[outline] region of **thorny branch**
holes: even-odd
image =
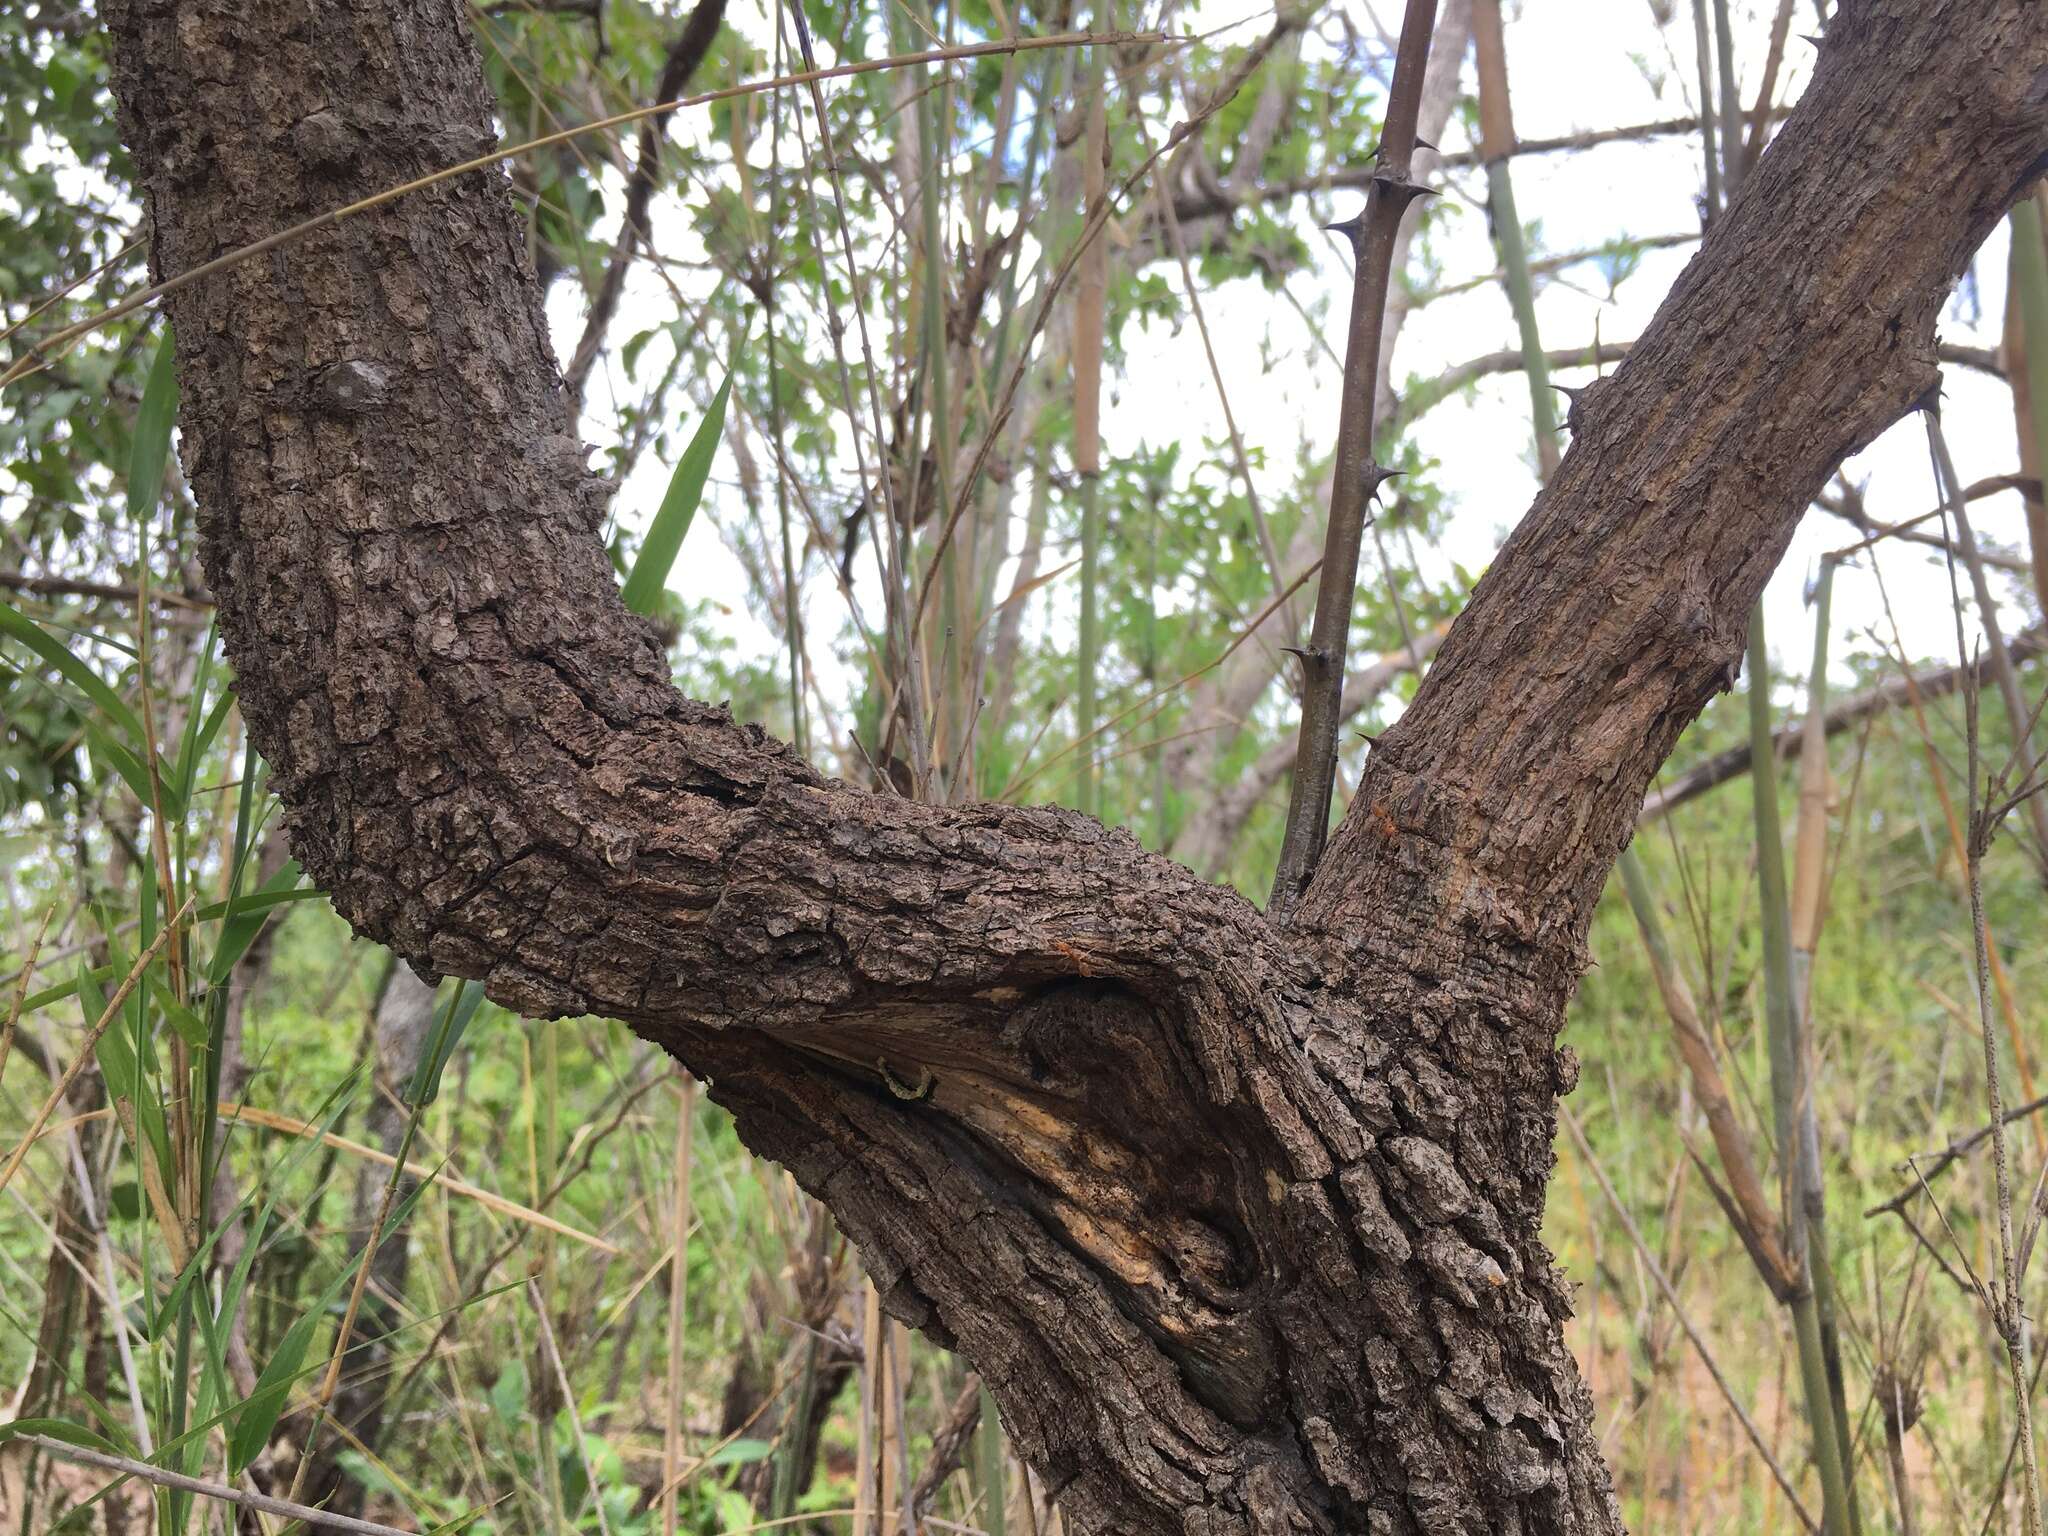
[[[1436,0],[1409,0],[1397,52],[1391,94],[1365,210],[1337,228],[1350,234],[1357,261],[1326,542],[1310,644],[1301,653],[1305,682],[1294,776],[1285,831],[1268,912],[1271,919],[1284,924],[1315,869],[1328,833],[1350,625],[1367,508],[1380,486],[1393,472],[1373,461],[1375,375],[1397,234],[1408,204],[1428,190],[1409,179],[1423,78],[1435,21]]]

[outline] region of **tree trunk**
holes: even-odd
[[[930,808],[841,789],[755,729],[673,691],[651,628],[623,610],[595,530],[605,497],[560,424],[560,385],[503,173],[478,172],[344,222],[176,293],[185,462],[251,736],[270,762],[298,857],[352,923],[426,970],[483,978],[492,998],[530,1015],[613,1014],[674,1053],[856,1238],[889,1312],[968,1356],[998,1398],[1006,1427],[1080,1530],[1121,1534],[1618,1530],[1586,1393],[1560,1337],[1568,1296],[1538,1238],[1557,1093],[1576,1071],[1553,1047],[1593,904],[1656,764],[1738,661],[1749,607],[1832,465],[1905,411],[1934,380],[1933,325],[1951,282],[2048,150],[2048,28],[2025,0],[1868,0],[1837,11],[1808,93],[1620,370],[1580,404],[1575,445],[1476,593],[1403,721],[1383,738],[1290,930],[1099,824],[1057,809]],[[109,0],[117,93],[165,275],[490,146],[492,117],[460,0]]]

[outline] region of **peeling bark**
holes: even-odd
[[[1618,373],[1582,401],[1574,448],[1475,594],[1406,716],[1373,750],[1360,791],[1288,931],[1129,838],[1058,809],[929,808],[829,784],[764,734],[674,692],[650,628],[622,608],[595,532],[605,494],[561,422],[560,385],[503,175],[482,172],[407,198],[175,294],[186,467],[200,506],[203,553],[253,738],[271,764],[296,854],[349,921],[423,969],[483,978],[494,999],[533,1016],[610,1013],[674,1053],[857,1239],[888,1311],[969,1357],[1077,1529],[1098,1533],[1613,1532],[1620,1524],[1561,1327],[1569,1301],[1538,1238],[1557,1093],[1575,1073],[1553,1046],[1593,903],[1656,765],[1735,663],[1749,605],[1835,460],[1892,421],[1932,379],[1934,318],[1954,276],[2048,149],[2048,35],[2024,0],[1865,0],[1832,23],[1813,86]],[[117,92],[164,275],[490,144],[491,115],[460,0],[109,0]]]

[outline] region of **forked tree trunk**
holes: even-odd
[[[1618,373],[1581,404],[1574,447],[1482,583],[1400,726],[1384,737],[1291,929],[1095,823],[1054,809],[928,808],[830,785],[758,731],[673,691],[650,627],[626,615],[595,532],[606,496],[559,425],[559,381],[504,175],[492,170],[414,195],[176,293],[185,458],[250,732],[272,766],[297,854],[350,921],[423,968],[485,979],[491,996],[530,1015],[616,1014],[706,1078],[752,1147],[787,1164],[857,1239],[890,1311],[968,1356],[994,1391],[1017,1443],[1088,1532],[1614,1531],[1619,1523],[1584,1390],[1559,1335],[1568,1295],[1537,1235],[1552,1158],[1553,1098],[1575,1075],[1554,1044],[1592,907],[1653,770],[1740,658],[1748,608],[1830,468],[1908,408],[1934,380],[1933,325],[1948,287],[2048,149],[2048,20],[2027,0],[1865,0],[1838,8],[1807,95]],[[490,145],[491,115],[461,0],[108,0],[117,92],[165,275]]]

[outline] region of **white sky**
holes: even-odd
[[[1507,38],[1518,134],[1526,140],[1685,115],[1694,110],[1696,77],[1688,6],[1660,30],[1649,0],[1534,0],[1510,10]],[[1287,487],[1301,446],[1326,454],[1335,437],[1336,373],[1288,301],[1247,280],[1204,294],[1204,307],[1247,448],[1266,450],[1260,489],[1274,496]],[[1539,226],[1532,256],[1591,248],[1613,239],[1696,232],[1700,150],[1691,137],[1516,160],[1516,195],[1523,221]],[[1525,380],[1510,373],[1483,381],[1474,400],[1440,404],[1415,431],[1453,510],[1425,562],[1440,577],[1453,561],[1481,569],[1536,493]],[[1226,436],[1197,329],[1192,322],[1126,331],[1127,370],[1105,399],[1105,448]],[[1645,253],[1635,274],[1611,297],[1599,265],[1583,264],[1541,284],[1538,316],[1549,348],[1637,337],[1696,246]],[[1425,375],[1516,342],[1506,296],[1490,284],[1415,311],[1401,335],[1394,376]],[[1963,482],[2017,469],[2010,393],[1996,379],[1948,368],[1945,422]],[[1802,597],[1823,553],[1857,538],[1848,525],[1817,511],[1808,515],[1766,596],[1768,629],[1780,676],[1805,672],[1813,624]],[[1935,505],[1924,430],[1914,414],[1846,466],[1878,519],[1913,517]],[[1888,543],[1882,563],[1908,649],[1917,656],[1952,657],[1955,645],[1945,574],[1932,550]],[[713,597],[730,612],[730,635],[740,657],[771,657],[779,637],[750,607],[739,562],[698,530],[671,581],[686,598]],[[1944,341],[1995,347],[2003,316],[2006,239],[2003,225],[1985,246],[1941,325]],[[1435,241],[1449,283],[1494,270],[1482,205],[1449,194],[1450,218]],[[1832,656],[1872,650],[1863,633],[1885,622],[1868,564],[1837,575]],[[1350,280],[1348,257],[1313,235],[1317,266],[1290,279],[1291,294],[1312,313],[1327,300],[1338,345]],[[2024,548],[2020,499],[2008,492],[1971,505],[1978,536],[1988,547]],[[1773,5],[1737,0],[1738,76],[1753,96]],[[642,266],[629,290],[622,336],[673,317],[670,291]],[[620,495],[621,515],[643,519],[660,500],[669,467],[648,457]],[[1236,36],[1249,40],[1269,25],[1269,11],[1211,1],[1190,24],[1205,29],[1244,17]],[[819,580],[806,595],[807,617],[819,642],[845,617],[837,592]],[[1814,25],[1809,6],[1799,5],[1784,74],[1795,94],[1808,78],[1813,50],[1795,34]],[[683,209],[656,210],[661,247],[672,255],[698,255]],[[580,329],[578,295],[559,284],[551,311],[564,357]],[[2024,582],[1993,572],[2009,634],[2030,620]],[[712,488],[721,516],[739,511],[729,450],[721,450]],[[602,372],[592,382],[592,435],[606,432],[607,385]],[[1039,606],[1055,626],[1070,622],[1071,593]],[[655,377],[663,356],[657,342],[640,364],[641,379]],[[1305,230],[1319,211],[1304,198],[1295,210]],[[812,650],[830,692],[828,646]],[[765,20],[738,14],[734,23],[765,34]],[[1366,5],[1351,8],[1362,31],[1375,26]],[[1461,185],[1484,193],[1480,172],[1467,171]],[[1381,20],[1397,21],[1399,5],[1381,0]],[[670,437],[673,454],[688,437],[687,423]],[[1465,147],[1454,123],[1443,149]],[[875,612],[871,577],[863,605]],[[1177,291],[1179,272],[1161,268]]]

